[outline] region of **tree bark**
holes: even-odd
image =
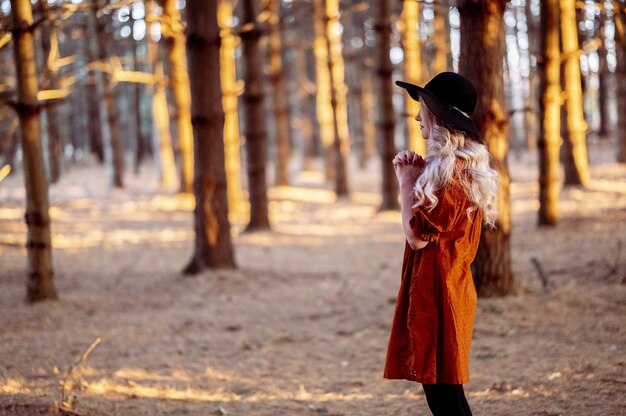
[[[344,66],[342,54],[341,35],[337,28],[339,24],[339,5],[338,0],[324,0],[325,6],[325,28],[328,57],[327,63],[330,75],[331,97],[331,105],[333,116],[333,127],[334,137],[333,141],[335,168],[335,193],[340,197],[349,195],[349,190],[347,176],[347,160],[349,153],[350,141],[347,120],[347,114],[346,87],[344,81]]]
[[[218,7],[218,24],[222,29],[220,54],[221,81],[223,96],[223,107],[225,114],[224,135],[225,157],[225,166],[227,178],[227,188],[229,211],[230,215],[242,213],[244,206],[242,187],[240,174],[241,170],[240,142],[238,107],[238,92],[240,87],[236,78],[236,69],[235,52],[238,40],[230,27],[233,15],[231,0],[220,0]]]
[[[260,30],[256,22],[256,0],[244,0],[241,6],[243,10],[242,26],[245,28],[242,32],[245,87],[244,95],[247,154],[248,185],[250,204],[250,221],[246,229],[248,231],[261,230],[270,228],[268,205],[266,176],[267,147],[263,103],[263,94],[261,74],[261,63],[259,51],[259,39],[261,35]]]
[[[382,176],[382,201],[381,210],[394,210],[399,209],[398,196],[398,187],[394,169],[391,162],[396,152],[394,141],[395,125],[395,114],[392,99],[392,77],[393,67],[390,59],[391,35],[391,26],[389,4],[389,0],[378,0],[378,20],[375,27],[377,33],[378,53],[378,84],[379,110],[381,115],[380,130],[381,145],[380,149]]]
[[[404,0],[401,19],[402,25],[402,36],[405,56],[404,63],[404,74],[406,82],[412,83],[418,85],[423,85],[423,79],[421,51],[418,30],[420,11],[418,2],[411,0]],[[404,94],[406,101],[406,113],[405,118],[407,125],[409,137],[409,148],[417,153],[421,155],[425,155],[425,146],[418,123],[415,118],[419,110],[419,103]]]
[[[11,0],[11,5],[13,24],[14,49],[17,83],[17,110],[21,128],[24,159],[26,198],[26,212],[28,264],[27,300],[33,302],[49,299],[57,299],[57,293],[54,285],[49,211],[48,186],[44,165],[43,151],[40,139],[39,106],[37,98],[38,89],[33,26],[32,8],[29,0]]]
[[[611,134],[609,102],[609,85],[610,73],[608,69],[606,58],[607,58],[606,35],[605,31],[607,20],[607,14],[604,6],[601,11],[600,35],[600,46],[598,51],[599,63],[599,70],[598,75],[599,79],[598,94],[598,103],[600,120],[599,121],[599,129],[598,133],[600,137],[605,138]]]
[[[564,78],[566,98],[566,134],[564,138],[566,145],[564,166],[565,170],[565,185],[577,185],[588,186],[590,178],[586,139],[587,124],[583,112],[583,94],[581,84],[581,74],[580,70],[575,0],[561,0],[560,4],[561,40],[565,60],[564,65]]]
[[[271,14],[269,20],[270,71],[269,76],[272,86],[274,110],[274,116],[276,128],[276,139],[275,143],[276,155],[276,185],[283,186],[289,185],[289,176],[288,167],[290,152],[290,138],[288,112],[288,105],[285,93],[283,78],[282,47],[280,21],[280,8],[281,0],[270,0],[270,8]]]
[[[558,202],[559,186],[558,182],[560,131],[560,105],[561,95],[559,79],[560,75],[559,32],[559,2],[555,0],[541,1],[541,37],[540,58],[538,62],[538,71],[540,75],[540,86],[539,90],[541,94],[540,109],[540,118],[541,128],[538,142],[539,154],[539,225],[555,225],[558,221]]]
[[[167,45],[170,73],[170,83],[174,104],[178,135],[178,143],[181,159],[181,192],[192,192],[193,186],[193,175],[194,171],[193,164],[194,159],[193,152],[193,139],[190,109],[190,90],[185,47],[184,28],[179,11],[176,6],[176,0],[161,0],[163,11],[163,18],[166,23],[162,25],[164,36],[168,37]]]
[[[206,268],[213,268],[217,267],[232,268],[236,267],[230,233],[230,225],[228,217],[228,207],[224,149],[224,117],[220,76],[220,29],[217,23],[218,4],[220,0],[187,0],[188,11],[187,46],[191,92],[191,109],[194,143],[194,193],[196,201],[194,213],[196,237],[195,242],[195,251],[190,262],[183,272],[187,274],[195,274]]]
[[[496,222],[496,229],[483,229],[476,258],[472,266],[473,274],[479,296],[502,296],[512,293],[515,288],[511,262],[510,237],[511,230],[510,207],[510,183],[507,160],[508,146],[508,120],[505,106],[503,64],[505,48],[505,35],[503,17],[506,1],[502,0],[477,1],[461,1],[459,9],[461,17],[461,36],[459,72],[473,82],[479,92],[479,99],[473,118],[489,151],[493,168],[497,170],[500,176],[497,205],[499,216]]]
[[[103,100],[102,74],[91,71],[87,76],[88,114],[88,122],[90,151],[95,154],[99,162],[105,163],[105,156],[104,143],[105,139],[103,136],[104,123],[107,118],[104,107]],[[85,45],[87,60],[87,65],[96,62],[99,58],[96,27],[97,25],[97,0],[89,0],[89,9],[86,13],[86,28]]]

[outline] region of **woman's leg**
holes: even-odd
[[[431,411],[434,416],[472,416],[462,385],[444,384],[423,384],[424,389],[428,405]]]

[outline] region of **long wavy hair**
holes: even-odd
[[[464,132],[457,130],[438,119],[428,108],[424,102],[420,99],[422,112],[421,117],[429,117],[431,127],[426,144],[426,167],[415,183],[414,189],[416,200],[414,207],[423,206],[431,211],[439,202],[435,193],[454,178],[458,181],[465,190],[472,205],[467,211],[468,216],[477,209],[483,211],[483,223],[490,227],[494,226],[497,214],[495,207],[499,181],[499,174],[490,165],[490,158],[486,146],[480,143]]]

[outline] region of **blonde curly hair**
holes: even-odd
[[[483,212],[483,221],[485,225],[493,227],[498,214],[495,207],[500,175],[490,165],[490,157],[486,146],[471,138],[467,133],[455,129],[451,126],[446,125],[433,114],[421,99],[421,117],[429,117],[431,127],[426,144],[426,166],[414,185],[414,191],[416,199],[415,207],[423,206],[430,210],[437,206],[438,200],[435,192],[451,181],[453,177],[459,180],[461,185],[466,191],[472,205],[467,211],[468,216],[478,208]]]

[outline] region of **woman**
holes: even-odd
[[[479,243],[482,225],[493,226],[496,215],[494,207],[498,184],[498,173],[489,167],[489,154],[471,117],[477,102],[477,92],[468,80],[455,73],[445,72],[436,76],[423,88],[403,82],[396,83],[406,89],[411,97],[422,104],[416,119],[420,123],[422,135],[426,142],[426,159],[410,151],[402,151],[395,156],[393,162],[401,193],[402,223],[406,241],[402,270],[402,279],[396,306],[383,377],[390,379],[405,379],[422,383],[429,408],[435,416],[464,416],[472,414],[461,386],[469,381],[469,354],[476,303],[476,292],[470,270]]]

